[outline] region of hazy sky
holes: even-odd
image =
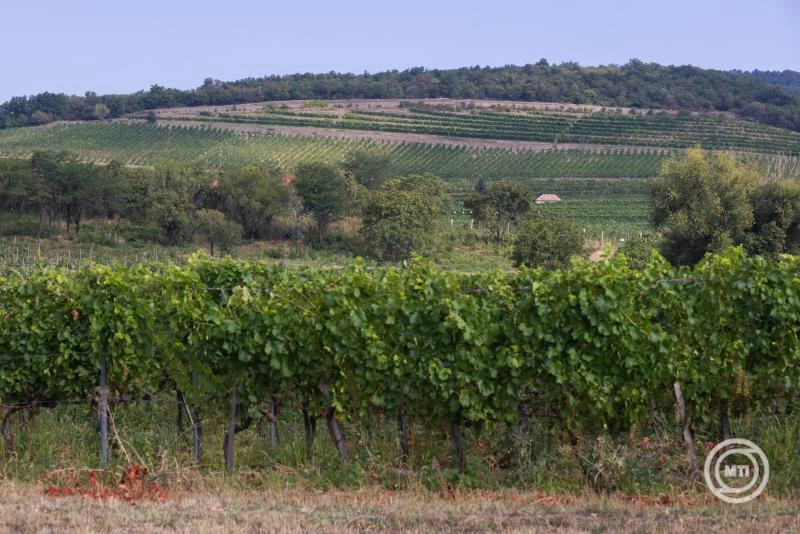
[[[800,70],[800,0],[583,0],[515,1],[502,0],[462,1],[408,0],[398,2],[330,0],[285,1],[253,0],[137,0],[126,2],[111,0],[0,0],[0,100],[48,90],[73,94],[128,92],[149,88],[153,84],[184,89],[197,87],[208,77],[229,81],[245,77],[302,72],[371,72],[420,66],[436,68],[533,63],[543,57],[551,62],[575,61],[583,65],[622,64],[633,58],[665,64],[687,64],[720,69]]]

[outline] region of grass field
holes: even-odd
[[[687,473],[677,425],[667,425],[649,441],[637,436],[605,437],[605,453],[596,452],[600,440],[586,435],[574,450],[560,443],[542,420],[505,443],[503,426],[481,436],[471,431],[465,432],[469,460],[465,474],[449,468],[445,432],[416,432],[408,467],[396,463],[393,421],[373,421],[371,432],[356,421],[346,422],[352,463],[341,467],[323,430],[318,428],[313,461],[304,459],[302,423],[291,409],[281,416],[278,446],[269,446],[264,430],[255,425],[237,436],[236,473],[227,476],[222,469],[220,439],[225,427],[224,402],[209,402],[204,417],[204,451],[201,465],[192,461],[189,431],[176,432],[173,406],[162,397],[159,403],[136,402],[112,408],[113,463],[108,471],[98,470],[98,436],[85,405],[67,405],[30,417],[12,418],[9,430],[13,444],[0,440],[0,532],[80,531],[213,532],[235,531],[416,532],[534,532],[557,529],[570,532],[788,532],[800,529],[800,508],[797,499],[796,445],[789,443],[799,427],[797,417],[735,419],[734,428],[765,446],[773,468],[767,493],[747,505],[725,505],[714,498],[699,479]],[[121,473],[132,463],[148,468],[141,487],[130,481],[121,486]],[[506,468],[499,454],[506,449],[522,463]],[[697,429],[705,451],[709,429]],[[577,457],[586,463],[590,478],[575,465]]]
[[[427,492],[391,492],[372,490],[323,492],[296,490],[251,491],[209,488],[193,492],[179,492],[162,501],[99,501],[77,497],[46,497],[37,486],[5,482],[0,487],[0,532],[37,532],[50,531],[112,532],[116,531],[209,533],[216,532],[323,532],[340,533],[363,532],[540,532],[544,531],[585,532],[791,532],[800,530],[800,513],[797,502],[787,501],[728,506],[707,501],[665,504],[590,495],[565,498],[534,492],[454,492],[434,494]]]

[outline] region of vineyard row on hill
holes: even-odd
[[[350,111],[345,114],[299,111],[266,108],[258,113],[226,113],[213,117],[188,116],[184,119],[205,122],[225,121],[251,124],[295,126],[451,136],[472,138],[560,143],[639,146],[683,149],[698,145],[706,149],[793,155],[800,155],[800,133],[722,117],[667,116],[647,115],[630,116],[601,113],[572,116],[545,114],[540,111],[524,114],[486,112],[464,113],[413,110],[409,112]]]
[[[371,268],[359,263],[342,270],[322,269],[288,270],[266,264],[193,258],[187,266],[139,265],[131,268],[94,266],[71,272],[46,270],[0,280],[0,400],[17,405],[53,405],[64,399],[93,397],[104,362],[111,390],[124,396],[178,390],[193,405],[208,397],[232,399],[232,423],[273,397],[301,408],[308,415],[324,413],[339,445],[344,443],[339,424],[368,411],[412,417],[428,429],[439,425],[492,424],[515,420],[522,389],[535,396],[569,432],[626,431],[655,411],[672,414],[674,385],[679,383],[693,419],[718,418],[721,412],[767,407],[798,398],[800,375],[800,259],[789,257],[773,263],[734,250],[708,259],[692,270],[672,268],[657,257],[645,270],[629,270],[622,258],[596,264],[578,263],[563,271],[485,272],[473,275],[440,271],[421,263],[398,268]]]

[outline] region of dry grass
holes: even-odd
[[[800,531],[800,513],[797,502],[783,501],[759,502],[741,506],[727,506],[713,502],[710,497],[677,505],[642,504],[635,500],[590,496],[578,498],[552,497],[537,493],[506,492],[500,493],[429,493],[422,491],[395,493],[370,489],[349,492],[296,490],[238,491],[227,489],[175,494],[163,502],[100,501],[75,497],[46,497],[39,487],[17,483],[0,484],[0,532],[78,531],[83,532],[265,532],[352,532],[375,531],[406,532],[535,532],[540,531],[589,532],[777,532]]]

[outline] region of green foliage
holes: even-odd
[[[500,243],[512,224],[515,228],[521,223],[534,201],[533,193],[523,185],[517,182],[505,181],[497,181],[491,183],[484,192],[478,191],[465,199],[464,203],[465,207],[471,210],[475,219],[484,224],[492,235],[496,243]]]
[[[523,386],[551,411],[559,425],[570,431],[624,432],[634,428],[650,409],[670,410],[672,382],[681,382],[693,417],[709,420],[725,407],[737,415],[794,400],[800,392],[800,290],[798,258],[786,257],[775,263],[734,249],[706,259],[694,269],[674,268],[657,257],[642,269],[631,269],[625,261],[576,262],[569,268],[554,271],[522,269],[519,273],[485,272],[472,275],[443,271],[415,262],[403,268],[368,268],[360,262],[342,270],[322,269],[288,270],[263,264],[194,257],[187,266],[141,265],[129,268],[94,266],[71,273],[47,269],[0,279],[0,398],[4,403],[49,402],[90,396],[96,386],[99,361],[109,358],[111,389],[124,395],[180,389],[192,400],[238,390],[243,418],[271,395],[315,413],[331,404],[345,421],[376,409],[395,415],[399,410],[431,429],[446,423],[492,425],[515,420]]]
[[[92,113],[92,117],[96,119],[100,120],[108,118],[110,113],[110,109],[105,104],[101,103],[97,103],[94,107]]]
[[[147,218],[156,222],[163,232],[167,243],[173,245],[181,244],[191,237],[191,213],[194,207],[193,198],[203,178],[198,168],[173,162],[159,162],[156,166],[153,173],[147,176],[147,199],[141,199]]]
[[[307,163],[297,166],[296,173],[295,187],[302,200],[304,209],[313,215],[317,223],[318,233],[318,240],[324,241],[329,224],[344,217],[353,200],[355,184],[341,169],[334,165],[321,163]]]
[[[220,208],[243,228],[245,239],[261,239],[267,236],[274,217],[285,212],[289,203],[291,193],[290,188],[283,182],[280,168],[250,165],[225,169],[220,180],[212,183],[212,188],[218,188],[221,197]]]
[[[741,244],[747,242],[747,233],[754,223],[753,210],[750,200],[757,186],[759,177],[757,170],[738,161],[731,154],[719,154],[709,157],[699,149],[690,149],[682,159],[670,159],[664,163],[660,181],[655,184],[652,192],[654,225],[665,232],[662,251],[667,259],[676,264],[695,264],[708,252],[719,251],[733,244]]]
[[[351,173],[357,183],[369,189],[378,189],[388,177],[391,161],[388,155],[371,152],[364,150],[357,150],[348,154],[342,164],[342,168],[347,172]]]
[[[545,217],[537,215],[526,220],[515,241],[512,253],[512,258],[516,266],[542,267],[546,269],[558,269],[568,266],[572,257],[579,256],[583,253],[584,243],[584,234],[581,228],[571,220],[561,217]]]
[[[388,181],[378,190],[370,193],[364,208],[361,232],[366,239],[373,255],[380,259],[392,261],[397,261],[408,258],[412,252],[418,252],[431,242],[436,222],[444,210],[446,195],[444,185],[439,178],[431,175],[423,175],[395,179]]]
[[[758,187],[753,196],[754,225],[752,230],[753,236],[750,241],[748,248],[752,253],[774,256],[780,253],[788,253],[797,254],[800,250],[800,183],[792,181],[770,181]]]
[[[34,153],[30,160],[30,169],[19,169],[23,172],[8,173],[7,189],[12,193],[12,202],[17,204],[18,210],[21,203],[26,210],[37,213],[40,233],[51,233],[62,221],[66,223],[67,232],[73,224],[76,232],[79,232],[82,219],[85,214],[96,212],[100,207],[99,202],[107,189],[105,184],[108,179],[107,174],[104,170],[96,166],[79,162],[75,156],[64,152],[56,153],[43,151]]]
[[[658,252],[660,243],[660,239],[654,236],[645,236],[640,238],[638,237],[627,239],[618,250],[618,254],[625,256],[629,267],[633,269],[642,269],[651,263],[653,254]]]
[[[242,226],[235,222],[226,220],[224,214],[218,210],[208,209],[201,209],[194,214],[196,221],[197,230],[208,244],[210,253],[213,257],[216,249],[221,252],[227,252],[242,238]]]

